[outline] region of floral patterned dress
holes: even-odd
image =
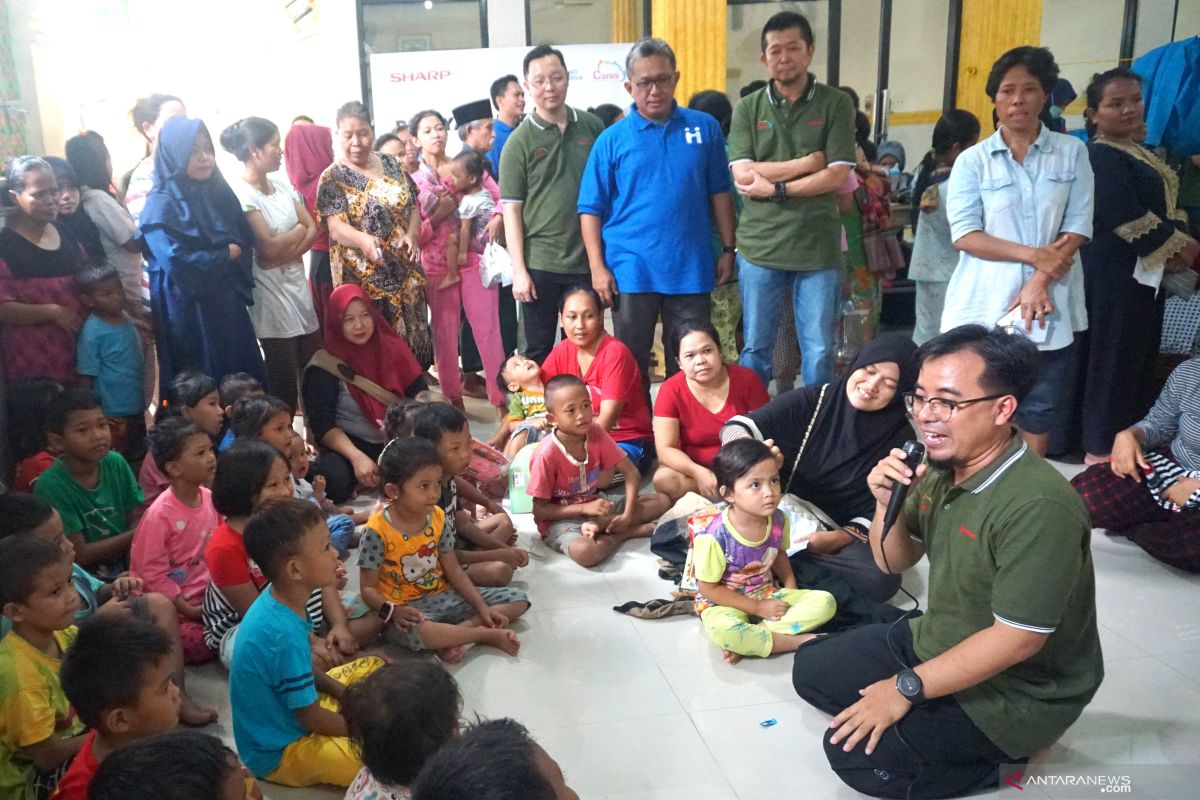
[[[433,362],[432,338],[429,325],[425,292],[426,277],[418,261],[401,255],[400,249],[418,193],[416,186],[393,157],[379,153],[384,175],[379,178],[369,177],[340,162],[335,162],[321,174],[316,199],[316,208],[324,226],[329,216],[336,216],[357,229],[374,237],[381,243],[384,263],[376,266],[358,250],[330,240],[330,262],[334,286],[350,283],[362,286],[397,333],[403,337],[424,369]]]

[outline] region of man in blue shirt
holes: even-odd
[[[625,87],[635,101],[627,116],[604,131],[591,151],[579,192],[578,209],[594,289],[613,310],[614,334],[631,350],[642,373],[643,386],[649,388],[649,362],[656,320],[662,314],[664,347],[674,326],[686,317],[709,319],[712,289],[730,278],[733,266],[735,218],[723,136],[718,122],[709,115],[678,106],[673,96],[679,79],[674,52],[664,40],[646,37],[634,45],[627,58]],[[710,233],[712,220],[719,231],[723,250],[714,270]],[[674,357],[664,358],[668,375],[678,370]]]
[[[490,96],[496,111],[494,122],[494,141],[487,155],[493,166],[493,172],[498,182],[501,153],[508,138],[520,122],[525,112],[525,94],[520,82],[515,75],[509,74],[496,79],[491,85]]]

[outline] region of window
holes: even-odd
[[[480,0],[436,0],[427,4],[422,0],[360,0],[362,7],[363,37],[368,54],[436,50],[479,48],[483,46],[481,7]]]
[[[527,5],[530,30],[530,40],[532,44],[589,44],[614,42],[613,31],[614,4],[623,0],[548,0],[528,0]],[[630,4],[634,12],[634,40],[641,37],[645,28],[643,0],[634,0]]]
[[[730,2],[728,9],[726,90],[735,105],[740,97],[740,89],[751,81],[764,80],[768,77],[765,68],[760,61],[762,28],[773,15],[782,11],[794,11],[804,15],[812,27],[816,45],[814,61],[811,69],[823,82],[829,74],[828,60],[830,53],[828,37],[829,3],[825,0],[805,0],[798,2]],[[873,48],[868,56],[873,66],[875,57]]]

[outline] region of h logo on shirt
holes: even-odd
[[[701,128],[697,126],[684,129],[685,139],[686,143],[690,144],[699,143],[703,143]]]

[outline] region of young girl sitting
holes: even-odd
[[[344,800],[408,800],[410,794],[407,787],[413,782],[426,760],[445,744],[458,735],[462,700],[454,679],[435,661],[406,659],[385,666],[347,689],[341,706],[351,740],[365,765],[346,792]]]
[[[433,649],[450,664],[463,660],[466,644],[483,642],[514,656],[521,646],[517,634],[507,629],[510,622],[523,614],[530,605],[524,592],[509,587],[477,589],[458,561],[444,511],[437,505],[441,494],[442,460],[435,445],[422,438],[390,441],[381,454],[378,465],[386,506],[370,520],[364,533],[359,558],[362,599],[386,621],[385,638],[414,650]]]
[[[293,434],[292,423],[292,411],[286,403],[270,395],[253,395],[240,399],[233,408],[230,428],[235,441],[244,438],[257,438],[276,448],[285,458],[289,458]]]
[[[214,378],[194,370],[184,370],[171,382],[169,396],[162,403],[158,416],[159,421],[173,416],[177,416],[194,422],[216,442],[224,423],[224,413],[221,407],[218,388]],[[155,461],[152,453],[142,463],[137,480],[143,490],[146,508],[171,484],[164,472]]]
[[[799,589],[786,552],[790,544],[787,518],[778,507],[782,495],[778,467],[769,446],[756,440],[742,439],[724,445],[711,462],[720,495],[729,504],[693,542],[692,560],[699,588],[695,605],[709,639],[722,650],[726,661],[734,665],[745,655],[765,657],[775,653],[793,651],[815,636],[810,633],[833,617],[837,604],[828,592]]]
[[[212,482],[216,467],[212,439],[195,422],[177,417],[164,420],[153,427],[149,434],[152,457],[162,466],[171,485],[150,506],[140,520],[131,546],[131,574],[142,580],[145,590],[162,594],[173,602],[178,613],[185,662],[191,664],[205,663],[215,657],[216,652],[206,644],[202,613],[202,600],[210,578],[204,555],[210,538],[221,522],[206,485]]]

